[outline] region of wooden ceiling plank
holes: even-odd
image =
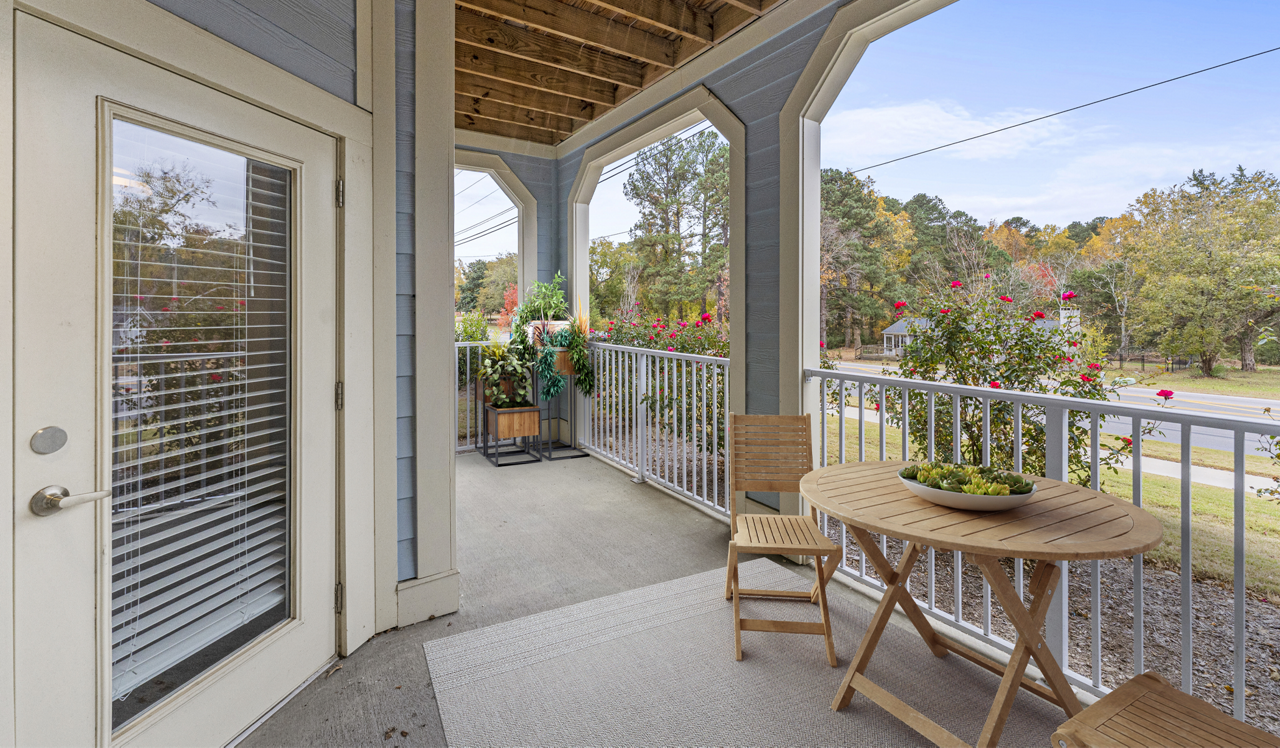
[[[726,4],[739,8],[748,12],[755,16],[759,16],[763,14],[765,10],[762,0],[726,0]]]
[[[455,128],[491,134],[550,145],[554,145],[563,139],[552,132],[526,126],[489,119],[473,117],[460,113],[455,113]]]
[[[494,50],[510,56],[545,64],[632,88],[640,88],[643,82],[642,63],[615,56],[552,36],[522,29],[499,20],[458,9],[455,13],[455,39],[466,44]]]
[[[565,137],[573,133],[574,121],[569,118],[522,108],[518,106],[493,101],[488,99],[460,94],[455,94],[455,111],[472,116],[501,121],[547,130]]]
[[[580,122],[588,122],[609,109],[605,106],[566,96],[544,92],[462,71],[455,71],[455,89],[457,93],[570,118]]]
[[[457,5],[499,17],[635,59],[668,67],[675,67],[676,55],[674,42],[664,37],[632,28],[628,25],[554,0],[455,0]]]
[[[613,107],[624,89],[592,78],[538,63],[507,56],[491,50],[459,43],[455,45],[455,69],[539,90],[583,99]],[[628,96],[634,89],[626,88],[625,92]]]
[[[593,4],[643,21],[666,31],[679,34],[691,40],[709,43],[713,41],[713,20],[711,14],[694,7],[681,0],[590,0]]]

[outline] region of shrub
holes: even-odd
[[[905,349],[897,370],[887,369],[886,374],[935,382],[947,382],[996,390],[1012,390],[1106,401],[1118,388],[1103,377],[1103,347],[1091,343],[1088,331],[1067,330],[1044,323],[1048,316],[1040,311],[1020,312],[1009,297],[996,297],[988,288],[969,290],[956,283],[950,291],[923,299],[913,313],[920,321],[912,325],[913,340]],[[1018,438],[1022,447],[1024,473],[1045,474],[1045,408],[1023,404],[1020,435],[1014,431],[1014,404],[992,398],[990,402],[990,464],[1012,470]],[[983,448],[983,412],[980,398],[960,397],[960,451],[964,462],[981,464]],[[1069,419],[1069,479],[1083,486],[1091,483],[1089,419]],[[953,397],[939,394],[935,398],[934,433],[935,454],[947,460],[953,454]],[[924,455],[929,437],[926,392],[911,392],[909,404],[912,416],[909,433],[914,454]],[[890,386],[886,393],[887,421],[901,427],[902,389]],[[1102,449],[1100,466],[1114,473],[1122,457],[1132,449],[1122,441],[1122,446]],[[1148,424],[1152,433],[1158,424]]]

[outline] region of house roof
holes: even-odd
[[[905,334],[909,333],[912,326],[927,329],[932,325],[929,320],[922,318],[906,318],[904,317],[891,325],[884,330],[881,334]],[[1039,327],[1050,329],[1055,329],[1059,327],[1059,320],[1046,318],[1036,320],[1034,324]]]

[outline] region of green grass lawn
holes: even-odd
[[[1193,465],[1224,470],[1230,472],[1234,472],[1234,457],[1231,452],[1193,446],[1191,453],[1191,461]],[[1145,439],[1142,442],[1142,451],[1144,456],[1175,462],[1181,462],[1181,446],[1177,444]],[[1274,478],[1280,478],[1280,465],[1273,459],[1260,455],[1246,455],[1246,472],[1251,475]]]
[[[1217,580],[1229,584],[1233,578],[1233,545],[1234,493],[1229,489],[1193,484],[1192,501],[1192,568],[1196,578]],[[1246,494],[1245,519],[1246,541],[1246,581],[1249,588],[1268,597],[1280,597],[1280,505]],[[1161,522],[1165,530],[1162,544],[1145,556],[1147,561],[1161,567],[1176,570],[1180,568],[1181,489],[1179,479],[1145,475],[1143,481],[1143,506]],[[1103,489],[1120,498],[1132,500],[1132,473],[1126,469],[1104,476]],[[866,460],[879,461],[879,425],[869,420],[865,425]],[[858,457],[857,420],[847,418],[845,438],[846,461],[856,461]],[[901,460],[901,430],[888,425],[885,431],[887,460]],[[828,464],[838,462],[838,422],[828,417],[827,438]],[[1177,445],[1165,445],[1177,453]]]
[[[1201,376],[1198,367],[1176,372],[1157,372],[1149,364],[1145,373],[1130,363],[1123,371],[1111,366],[1107,370],[1111,377],[1122,376],[1132,376],[1141,380],[1148,380],[1148,386],[1155,389],[1170,389],[1176,392],[1183,392],[1280,399],[1280,366],[1259,366],[1257,373],[1247,373],[1228,368],[1222,378],[1206,378]]]

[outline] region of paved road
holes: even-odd
[[[1170,409],[1218,415],[1244,417],[1264,417],[1262,408],[1269,407],[1280,418],[1280,400],[1194,393],[1179,393],[1167,405]],[[1233,450],[1233,437],[1230,431],[1192,427],[1192,445],[1228,451]],[[1119,401],[1130,404],[1152,405],[1161,399],[1156,396],[1156,390],[1137,387],[1121,388]],[[837,362],[839,370],[855,373],[880,374],[886,368],[897,368],[893,362]],[[1105,434],[1130,435],[1132,428],[1129,418],[1116,417],[1107,420],[1101,429]],[[1163,429],[1163,434],[1154,434],[1147,438],[1176,444],[1180,442],[1179,426],[1172,425]],[[1250,454],[1263,454],[1257,436],[1246,436],[1246,448]]]

